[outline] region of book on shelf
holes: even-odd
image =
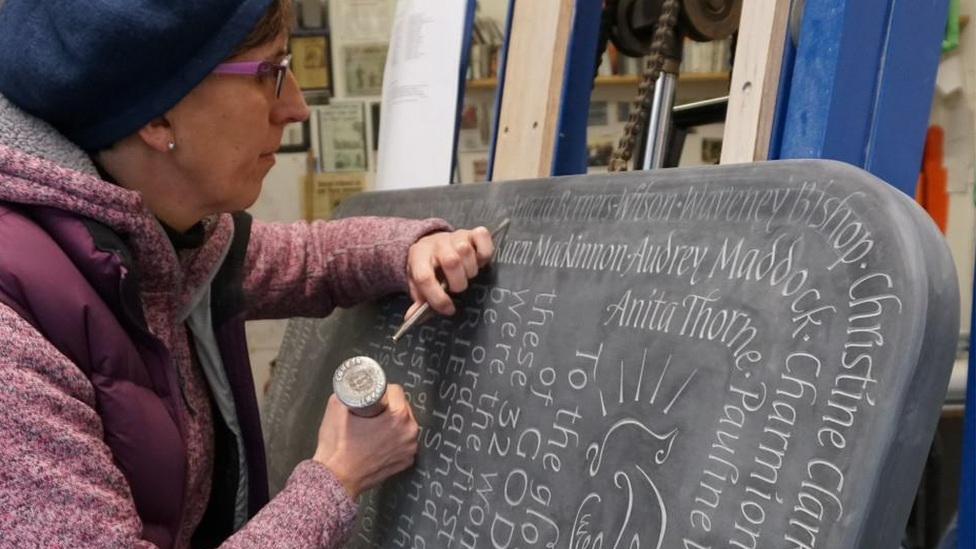
[[[467,76],[468,80],[480,80],[497,77],[500,64],[499,57],[504,41],[504,35],[498,22],[491,17],[475,17],[471,35],[470,55]]]
[[[457,144],[459,151],[485,151],[489,150],[492,105],[484,102],[465,101],[461,113]]]

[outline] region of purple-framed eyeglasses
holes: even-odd
[[[266,61],[256,61],[230,62],[219,64],[213,71],[213,73],[221,74],[254,75],[260,76],[273,74],[276,78],[276,97],[280,98],[281,93],[284,81],[293,55],[288,54],[278,62]]]

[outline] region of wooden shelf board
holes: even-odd
[[[679,82],[699,82],[703,83],[712,82],[727,82],[730,78],[730,74],[726,72],[720,72],[718,73],[683,73],[679,75]]]
[[[482,89],[495,88],[497,85],[497,79],[493,78],[487,78],[489,79],[484,79],[468,80],[466,84],[468,88],[478,89]]]

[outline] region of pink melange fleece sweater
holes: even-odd
[[[141,525],[126,482],[103,439],[92,386],[83,373],[28,323],[7,306],[0,305],[0,548],[154,548],[140,538]],[[139,194],[0,144],[0,202],[53,206],[100,221],[127,238],[141,277],[141,299],[150,330],[166,344],[186,384],[185,420],[188,469],[184,484],[188,502],[176,548],[185,548],[207,505],[213,465],[213,420],[205,377],[192,357],[190,340],[176,316],[201,285],[207,283],[231,240],[234,223],[226,213],[205,220],[207,239],[201,247],[177,255],[159,224],[143,203]],[[377,218],[355,218],[342,221],[286,224],[254,222],[246,257],[244,285],[251,319],[327,315],[335,306],[346,306],[404,288],[407,247],[425,233],[448,228],[443,222]],[[344,542],[355,517],[355,506],[329,469],[310,459],[297,466],[283,491],[221,547],[226,548],[334,548]]]

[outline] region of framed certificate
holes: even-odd
[[[343,61],[345,69],[346,95],[351,97],[380,96],[382,92],[382,81],[384,73],[388,48],[387,44],[355,44],[345,46]]]
[[[292,56],[292,68],[301,90],[331,90],[332,84],[329,42],[329,35],[324,31],[305,31],[296,32],[290,39],[289,45]]]
[[[366,171],[368,167],[368,157],[364,109],[364,104],[359,101],[336,102],[317,108],[321,167],[322,172],[349,172]]]

